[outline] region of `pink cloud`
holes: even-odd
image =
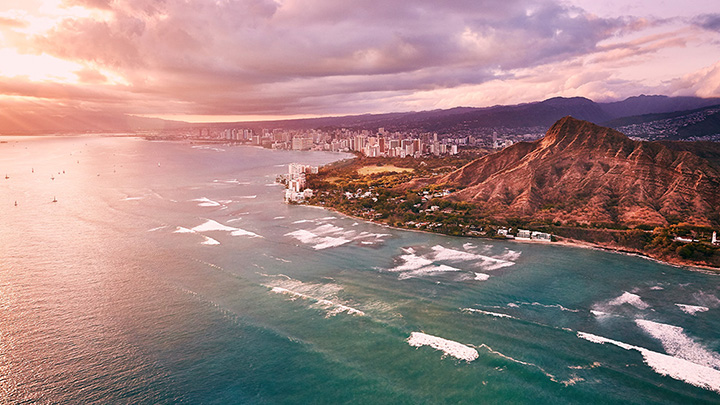
[[[688,33],[661,29],[666,22],[646,17],[623,17],[603,18],[586,13],[582,9],[549,0],[509,0],[501,2],[462,0],[447,2],[420,0],[410,3],[379,0],[359,0],[350,4],[333,0],[239,0],[235,1],[65,0],[66,5],[103,10],[105,18],[77,17],[60,21],[50,30],[31,37],[25,52],[44,53],[88,66],[76,72],[80,85],[50,85],[0,81],[0,93],[67,101],[80,101],[90,109],[114,109],[124,101],[127,111],[138,114],[336,114],[417,108],[411,100],[414,94],[477,88],[497,88],[507,92],[464,97],[454,96],[447,98],[493,104],[532,101],[554,95],[591,95],[607,97],[643,87],[620,78],[617,69],[643,55],[651,55],[662,49],[685,47],[693,39]],[[128,85],[111,85],[102,71],[122,77]],[[658,34],[628,40],[623,38],[647,30],[661,30]]]

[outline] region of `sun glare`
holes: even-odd
[[[26,77],[33,81],[51,81],[58,82],[73,83],[77,81],[77,77],[73,72],[78,71],[84,67],[80,64],[71,62],[43,54],[41,55],[31,55],[19,54],[15,50],[6,48],[7,49],[0,49],[0,58],[3,62],[0,66],[0,76],[7,77]]]

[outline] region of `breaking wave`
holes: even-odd
[[[458,342],[431,335],[420,332],[412,332],[407,341],[410,346],[416,347],[429,346],[436,350],[442,351],[445,354],[442,356],[451,356],[464,361],[470,362],[478,358],[479,355],[476,349]]]
[[[656,352],[640,347],[631,345],[603,337],[583,332],[577,332],[577,337],[599,344],[611,344],[622,348],[626,350],[635,350],[641,353],[645,363],[653,369],[656,373],[667,376],[677,380],[683,381],[692,385],[720,393],[720,371],[713,368],[691,362],[687,360]]]

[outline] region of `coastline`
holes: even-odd
[[[611,253],[642,258],[648,260],[661,264],[683,269],[716,275],[720,275],[720,268],[679,261],[675,262],[661,259],[643,252],[592,243],[563,237],[559,240],[551,242],[517,239],[497,239],[489,237],[477,236],[467,236],[463,235],[455,237],[474,239],[501,240],[511,242],[522,243],[541,244],[549,246],[563,246],[567,247],[599,250]],[[310,204],[299,204],[303,206],[322,209],[356,220],[396,230],[424,233],[429,234],[451,236],[446,234],[416,229],[404,228],[370,220],[345,213],[334,208]]]

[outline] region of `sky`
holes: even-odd
[[[677,96],[720,97],[720,6],[716,0],[500,0],[423,0],[405,1],[367,0],[0,0],[0,114],[23,120],[31,113],[67,116],[87,111],[156,117],[194,122],[254,120],[428,110],[461,106],[479,107],[540,101],[554,96],[586,97],[596,101],[614,101],[641,94]]]

